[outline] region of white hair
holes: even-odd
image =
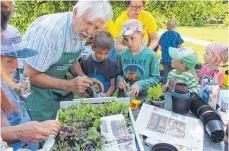
[[[73,11],[76,7],[77,9],[77,17],[81,17],[87,10],[88,12],[88,19],[89,21],[93,21],[99,18],[103,19],[106,23],[107,22],[112,19],[113,15],[113,10],[111,5],[108,1],[102,0],[104,1],[93,1],[79,0],[75,6],[74,5]]]

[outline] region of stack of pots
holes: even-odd
[[[203,122],[204,126],[210,137],[213,142],[218,142],[223,141],[224,137],[224,132],[223,123],[221,119],[214,109],[210,106],[201,98],[195,93],[194,92],[194,96],[191,102],[190,107],[190,111],[200,118],[201,121]]]
[[[188,90],[188,86],[186,84],[182,83],[177,83],[175,87],[172,91],[171,93],[172,99],[172,111],[176,113],[182,114],[186,114],[185,113],[189,112],[190,105],[191,99],[192,101],[193,94]]]

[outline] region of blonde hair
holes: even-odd
[[[170,19],[167,23],[167,30],[173,30],[176,26],[177,24],[175,19]]]
[[[208,45],[206,49],[206,53],[207,51],[210,55],[211,53],[212,59],[211,61],[217,65],[219,65],[221,63],[227,63],[228,61],[228,46],[226,44],[218,43],[213,43],[209,45]]]

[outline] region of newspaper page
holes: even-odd
[[[134,132],[128,128],[124,117],[123,114],[120,114],[116,115],[108,116],[100,118],[101,120],[101,134],[104,138],[107,143],[106,144],[102,146],[102,150],[105,151],[137,151],[135,141],[135,137],[133,133],[130,132]]]
[[[176,146],[180,146],[180,150],[183,151],[198,151],[203,150],[203,146],[204,130],[202,122],[198,119],[177,114],[151,105],[145,104],[143,104],[139,114],[135,123],[137,131],[142,135],[147,136],[148,138],[146,142],[147,143],[154,145],[155,143],[162,142],[168,143]]]

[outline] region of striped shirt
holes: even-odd
[[[29,58],[23,59],[19,59],[19,68],[23,68],[25,62],[35,69],[41,72],[45,72],[52,65],[58,62],[63,53],[81,53],[84,48],[85,42],[80,40],[79,34],[73,32],[72,25],[72,15],[71,11],[66,13],[62,13],[47,15],[42,16],[36,19],[27,30],[23,36],[24,40],[27,44],[27,47],[39,51],[38,55]]]
[[[188,89],[192,92],[197,92],[195,93],[199,94],[200,88],[200,86],[195,79],[196,78],[192,75],[193,74],[187,71],[181,72],[177,72],[176,69],[174,69],[170,71],[168,75],[168,78],[167,78],[170,84],[173,83],[173,84],[178,83],[185,83],[188,87]],[[171,88],[171,85],[170,86]]]

